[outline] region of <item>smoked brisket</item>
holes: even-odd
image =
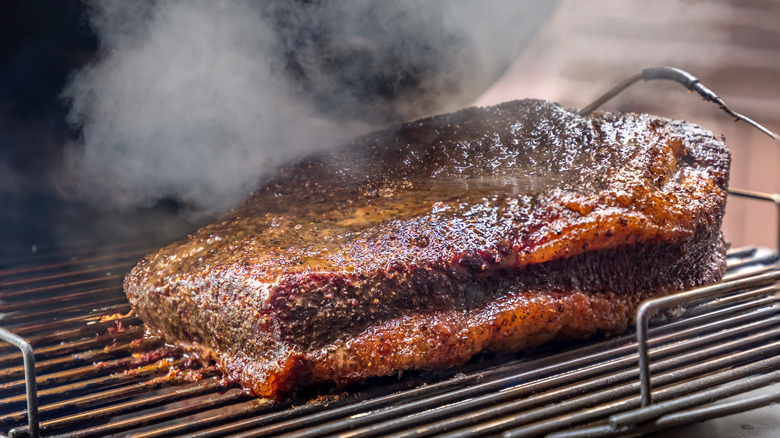
[[[273,397],[316,382],[344,385],[372,376],[393,374],[406,369],[432,369],[456,366],[482,351],[516,351],[556,339],[581,339],[598,332],[609,334],[625,331],[639,302],[645,299],[720,280],[725,268],[725,246],[720,228],[725,206],[730,156],[721,138],[694,124],[641,114],[601,113],[587,118],[545,101],[523,100],[427,118],[361,137],[338,151],[319,153],[286,167],[220,220],[142,259],[125,280],[126,295],[151,332],[216,360],[227,376],[259,395]]]

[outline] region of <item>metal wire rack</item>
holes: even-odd
[[[519,356],[481,356],[463,367],[434,373],[407,373],[402,377],[372,379],[343,393],[308,397],[277,404],[247,395],[240,387],[222,382],[214,367],[195,360],[154,338],[143,338],[143,323],[133,315],[121,289],[122,276],[154,245],[132,243],[108,248],[100,255],[52,253],[0,261],[0,336],[10,344],[0,345],[0,427],[9,437],[42,436],[270,436],[439,436],[458,437],[479,435],[581,437],[637,435],[656,430],[738,412],[780,401],[780,390],[735,400],[729,398],[780,382],[780,322],[778,300],[777,250],[750,248],[729,251],[729,271],[722,283],[646,302],[638,311],[636,333],[572,345],[555,345]],[[780,210],[780,196],[735,190],[732,194],[774,202]]]

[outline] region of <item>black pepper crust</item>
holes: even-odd
[[[586,118],[544,101],[523,100],[423,119],[359,138],[339,151],[315,155],[289,166],[216,223],[203,227],[191,236],[145,257],[125,279],[125,290],[132,305],[151,331],[215,357],[230,376],[260,395],[271,396],[312,382],[331,381],[341,385],[369,376],[387,374],[410,368],[452,367],[484,349],[512,350],[559,337],[583,337],[597,331],[620,331],[625,327],[639,299],[719,280],[726,264],[720,228],[725,204],[730,158],[722,139],[693,124],[646,115],[605,113]],[[570,316],[561,324],[538,324],[537,317],[516,318],[533,296]],[[454,327],[432,336],[435,330],[422,330],[432,317],[443,327],[458,321],[465,335],[453,341]],[[498,301],[504,303],[515,317],[496,329]],[[382,335],[380,345],[373,335],[393,327],[407,335]],[[371,351],[356,351],[353,346],[366,344]],[[520,335],[504,336],[509,328]]]

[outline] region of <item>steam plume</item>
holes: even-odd
[[[99,58],[75,74],[62,94],[70,106],[68,122],[80,132],[80,140],[66,150],[66,187],[76,195],[108,208],[149,206],[161,198],[177,198],[198,209],[221,211],[235,204],[278,166],[305,153],[325,149],[381,125],[463,105],[500,73],[552,9],[549,2],[540,0],[479,2],[413,1],[364,2],[360,0],[251,2],[247,1],[166,1],[132,2],[119,0],[90,2],[89,22],[100,39]]]

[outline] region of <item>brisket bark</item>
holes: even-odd
[[[392,374],[404,369],[431,369],[459,365],[481,351],[515,351],[554,339],[581,339],[596,332],[615,333],[625,330],[640,300],[719,280],[724,272],[725,248],[720,228],[725,204],[730,157],[721,139],[694,124],[646,115],[605,113],[585,118],[546,101],[524,100],[428,118],[359,138],[339,151],[318,154],[287,167],[220,220],[142,259],[124,281],[128,298],[150,331],[216,360],[228,376],[261,396],[277,396],[311,383],[328,382],[343,385],[371,376]]]

